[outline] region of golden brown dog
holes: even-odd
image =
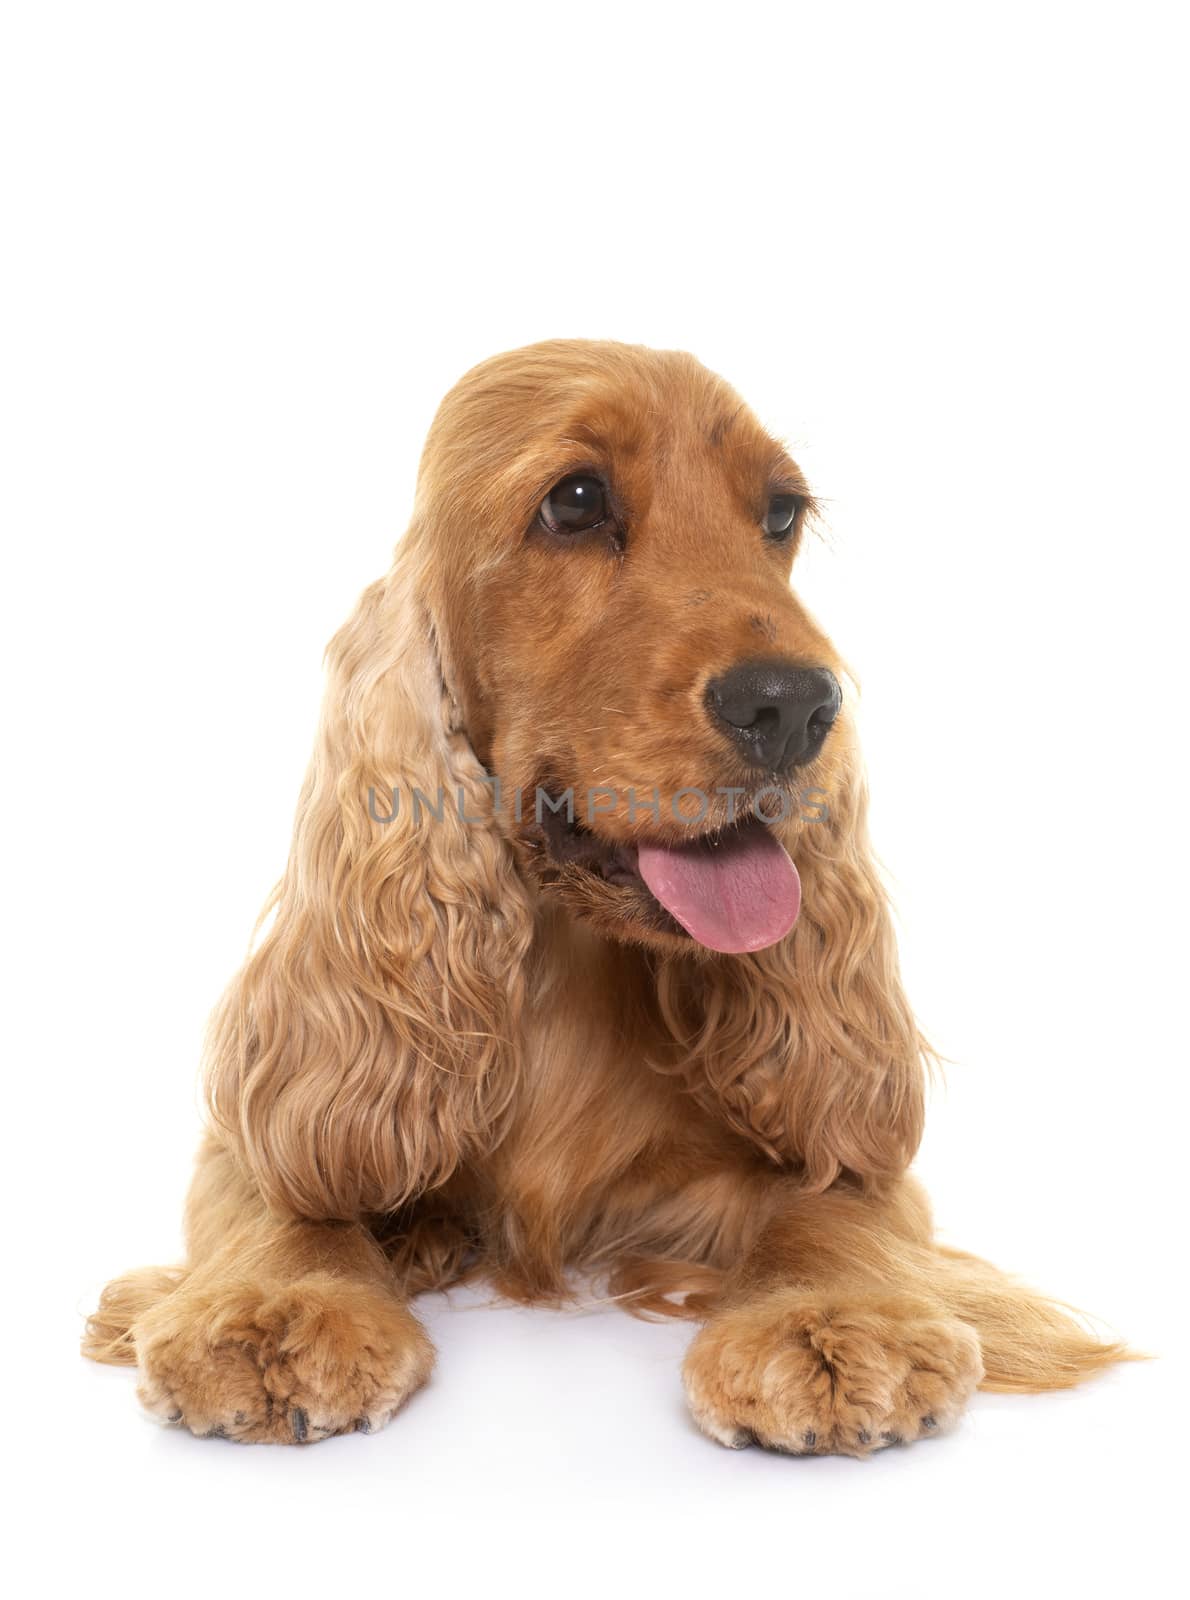
[[[90,1355],[139,1365],[142,1402],[164,1420],[242,1440],[302,1440],[383,1424],[431,1371],[432,1347],[409,1306],[416,1293],[481,1272],[520,1300],[561,1300],[573,1270],[600,1274],[629,1308],[700,1318],[683,1372],[694,1418],[717,1441],[857,1455],[946,1428],[974,1390],[1066,1387],[1125,1354],[983,1263],[935,1245],[926,1201],[906,1173],[922,1132],[923,1044],[901,988],[885,897],[867,847],[864,788],[837,655],[790,590],[790,568],[813,503],[801,472],[728,387],[687,355],[612,344],[555,341],[492,359],[468,374],[441,405],[423,456],[413,520],[387,577],[372,586],[331,646],[328,696],[271,925],[214,1018],[208,1076],[212,1123],[189,1197],[187,1265],[112,1283],[88,1329]]]

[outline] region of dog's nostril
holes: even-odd
[[[746,726],[749,732],[755,733],[766,736],[776,732],[779,726],[780,715],[776,707],[762,706],[755,713],[754,720]]]
[[[707,685],[707,703],[714,720],[752,764],[778,773],[811,760],[818,754],[841,707],[841,691],[833,673],[822,667],[806,667],[780,661],[753,661],[739,664]]]

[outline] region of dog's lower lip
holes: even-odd
[[[684,940],[690,938],[686,931],[655,898],[640,875],[637,864],[637,844],[632,841],[606,841],[582,825],[550,811],[542,819],[541,835],[550,863],[563,872],[570,867],[586,873],[612,887],[633,892],[637,902],[634,916],[645,914],[645,907],[651,908],[651,919],[657,928]]]
[[[624,845],[616,848],[614,854],[602,863],[600,869],[605,879],[610,882],[626,882],[634,884],[643,884],[637,862],[637,849],[635,845]]]

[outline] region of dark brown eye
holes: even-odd
[[[587,475],[576,475],[563,480],[553,487],[543,502],[540,511],[542,521],[550,531],[560,534],[577,533],[597,528],[609,518],[606,489],[598,479]]]
[[[796,518],[799,503],[796,495],[788,494],[779,494],[771,497],[763,523],[766,534],[774,540],[781,540],[788,536]]]

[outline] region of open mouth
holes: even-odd
[[[779,941],[794,927],[800,908],[801,889],[797,869],[772,828],[753,815],[730,827],[693,837],[677,845],[646,839],[636,842],[606,841],[578,822],[546,808],[541,820],[550,856],[558,866],[578,868],[612,885],[636,890],[657,908],[657,924],[670,932],[683,933],[708,949],[724,953],[743,953],[763,949]]]

